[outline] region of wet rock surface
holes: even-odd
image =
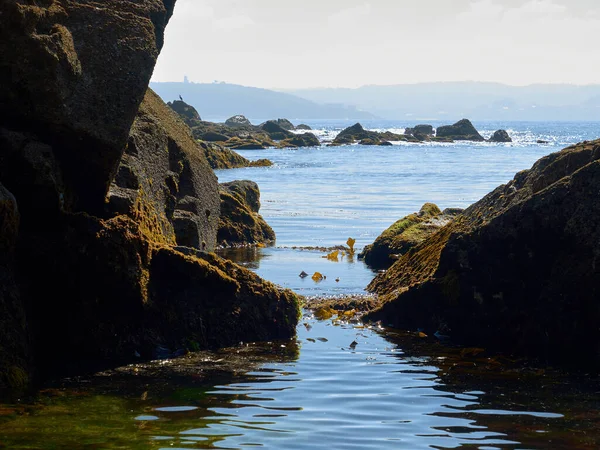
[[[597,259],[600,252],[597,219],[600,209],[597,193],[600,185],[600,141],[580,143],[540,159],[530,170],[519,172],[512,181],[499,187],[466,210],[459,218],[435,233],[402,257],[385,273],[377,276],[367,289],[385,297],[383,307],[367,316],[370,320],[381,320],[394,326],[447,335],[457,342],[538,358],[543,361],[575,367],[598,367],[600,363],[599,311],[597,307],[597,297],[600,287]]]
[[[448,138],[454,140],[464,140],[481,142],[485,140],[479,133],[473,125],[468,119],[461,119],[461,120],[452,125],[441,126],[436,129],[436,137],[441,138]]]

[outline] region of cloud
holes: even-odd
[[[333,14],[328,17],[328,21],[330,25],[342,25],[344,26],[351,25],[358,22],[358,21],[366,16],[370,15],[371,11],[371,7],[370,3],[366,3],[349,8],[341,10]]]

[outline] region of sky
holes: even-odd
[[[177,0],[173,16],[166,30],[165,43],[151,81],[182,81],[185,75],[190,81],[200,83],[223,82],[264,88],[283,89],[330,87],[351,87],[445,81],[491,81],[514,85],[545,83],[600,84],[600,2],[596,0],[301,0]]]

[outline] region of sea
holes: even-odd
[[[318,318],[305,309],[294,339],[284,342],[240,343],[240,350],[271,355],[263,363],[240,370],[235,379],[208,378],[199,383],[181,376],[166,382],[111,388],[107,377],[54,382],[40,409],[0,423],[0,448],[33,449],[247,449],[468,449],[491,450],[600,449],[600,381],[595,375],[570,373],[503,356],[475,357],[481,350],[451,348],[440,342],[423,341],[411,330],[394,330],[381,323],[365,326],[359,322]],[[506,129],[514,142],[501,144],[483,142],[419,143],[394,142],[390,147],[351,145],[330,148],[326,144],[353,121],[307,121],[324,145],[315,148],[248,150],[238,152],[248,159],[270,158],[274,166],[215,171],[220,183],[244,178],[258,182],[261,194],[261,214],[274,230],[278,240],[270,247],[219,251],[270,281],[309,298],[362,294],[376,273],[353,255],[327,260],[327,248],[346,245],[348,238],[355,239],[357,253],[397,220],[420,209],[427,201],[444,208],[466,208],[546,155],[576,143],[600,137],[600,122],[472,122],[485,138],[498,129]],[[366,129],[398,132],[423,121],[362,121]],[[298,276],[302,273],[325,275],[320,281]],[[425,121],[437,127],[441,122]]]

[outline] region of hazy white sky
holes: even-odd
[[[154,73],[153,81],[182,81],[185,74],[192,82],[210,82],[217,81],[268,88],[335,87],[356,87],[367,84],[395,84],[431,81],[494,81],[517,85],[536,83],[566,83],[583,84],[600,83],[600,0],[300,0],[177,0],[174,15],[166,30],[165,44]]]

